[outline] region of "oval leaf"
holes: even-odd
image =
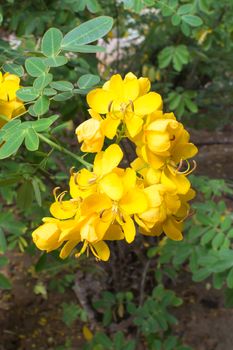
[[[30,151],[34,151],[38,150],[39,146],[39,138],[37,134],[33,128],[29,128],[26,130],[25,139],[25,144],[26,148]]]
[[[182,18],[183,21],[189,25],[193,27],[198,27],[198,26],[202,25],[203,22],[201,18],[197,16],[193,15],[183,15]]]
[[[55,81],[57,82],[53,82],[49,85],[53,88],[60,91],[69,91],[73,90],[74,87],[73,84],[67,81]]]
[[[69,45],[63,48],[63,49],[67,51],[77,52],[84,53],[88,53],[105,52],[106,50],[106,48],[101,46],[95,45]]]
[[[46,113],[47,112],[49,108],[50,102],[48,98],[49,97],[44,96],[41,96],[35,103],[33,107],[33,111],[37,114],[35,115],[42,115]]]
[[[10,156],[16,152],[18,152],[17,151],[21,145],[24,139],[24,131],[20,130],[17,131],[11,134],[7,141],[1,146],[0,151],[0,159],[4,159]]]
[[[33,83],[33,87],[38,90],[41,90],[45,88],[52,80],[53,79],[53,75],[49,73],[47,73],[35,79]]]
[[[44,62],[47,66],[52,67],[58,67],[64,65],[68,62],[68,59],[64,56],[57,56],[55,57],[50,57],[45,59]]]
[[[11,289],[12,286],[10,280],[2,274],[0,272],[0,288],[3,289]]]
[[[32,57],[27,59],[26,58],[25,65],[26,69],[29,75],[30,75],[33,77],[38,77],[45,73],[47,68],[44,62],[41,58],[36,57]]]
[[[61,46],[62,38],[63,40],[63,35],[61,31],[59,29],[55,28],[50,28],[44,35],[42,39],[41,48],[42,51],[44,55],[48,57],[57,55],[60,50]]]
[[[113,20],[111,17],[107,16],[100,16],[98,17],[90,20],[73,29],[73,30],[67,33],[64,37],[62,41],[62,48],[64,48],[71,45],[82,45],[90,43],[95,41],[101,38],[108,33],[111,29],[113,24]]]
[[[3,70],[6,72],[10,72],[8,73],[14,74],[20,77],[23,76],[24,72],[24,70],[22,66],[17,64],[12,63],[10,64],[4,64],[3,66]]]
[[[81,76],[78,81],[78,85],[80,89],[84,89],[89,88],[99,83],[100,79],[101,78],[97,75],[90,74],[86,74],[82,76]]]
[[[39,92],[32,87],[24,87],[20,89],[16,92],[17,97],[23,101],[27,102],[35,100],[38,97],[39,93]]]

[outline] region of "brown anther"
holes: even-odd
[[[172,135],[172,138],[171,136],[170,141],[174,141],[176,137],[174,136],[176,135]]]
[[[68,191],[64,191],[64,192],[60,194],[58,200],[60,204],[62,204],[62,200],[67,192]]]
[[[96,177],[93,178],[88,180],[88,183],[91,184],[95,183],[96,179]]]
[[[129,103],[133,112],[134,112],[134,105],[132,100],[129,100]]]
[[[55,187],[53,190],[53,195],[56,200],[57,197],[57,191],[61,188],[59,187]]]
[[[70,168],[70,176],[73,176],[75,172],[74,169],[75,171],[75,167],[74,166]]]
[[[111,108],[113,103],[113,100],[109,103],[108,108],[108,112],[111,112]]]
[[[79,173],[75,173],[74,176],[74,182],[77,186],[78,184],[78,180],[77,182],[78,174]]]
[[[176,173],[178,173],[180,169],[181,169],[183,164],[183,160],[181,159],[178,166],[176,170]]]

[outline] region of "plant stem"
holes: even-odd
[[[66,154],[70,156],[82,164],[86,166],[89,171],[92,167],[92,164],[91,164],[83,159],[83,158],[76,155],[75,154],[64,147],[60,145],[57,144],[45,136],[41,134],[38,133],[39,138],[43,141],[49,145],[53,148],[57,149],[57,150]]]

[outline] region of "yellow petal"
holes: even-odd
[[[112,92],[104,90],[100,88],[98,89],[96,89],[89,92],[87,96],[87,102],[88,104],[91,108],[92,109],[98,113],[102,114],[106,114],[108,111],[110,103],[114,100],[115,96]]]
[[[56,218],[62,220],[72,218],[76,213],[79,207],[79,203],[76,201],[60,201],[62,202],[56,201],[50,207],[50,213]]]
[[[111,174],[106,175],[99,181],[100,191],[104,193],[113,200],[115,200],[117,201],[122,197],[123,193],[123,185],[121,180],[118,175],[114,173],[109,173]]]
[[[133,169],[129,168],[126,168],[123,175],[121,177],[124,189],[124,193],[128,192],[130,189],[135,187],[136,186],[137,176],[136,178],[136,173]]]
[[[175,221],[171,219],[167,219],[163,225],[163,229],[165,233],[170,239],[178,241],[183,239],[183,236],[180,229],[179,225],[174,222]]]
[[[161,178],[161,183],[168,187],[172,190],[176,189],[177,193],[182,194],[186,194],[190,188],[190,183],[188,179],[187,179],[185,175],[181,174],[174,175],[166,169],[163,172]]]
[[[161,205],[162,198],[159,191],[159,186],[155,185],[153,185],[144,189],[143,192],[146,194],[148,202],[148,206],[151,207],[157,207]]]
[[[124,82],[124,84],[123,89],[124,87],[123,93],[124,91],[124,99],[127,101],[133,101],[138,97],[140,89],[140,87],[137,79],[131,79]]]
[[[138,81],[140,86],[140,96],[143,95],[144,95],[149,92],[151,85],[150,80],[148,78],[140,77]]]
[[[100,153],[96,155],[94,162],[94,173],[98,175],[99,176],[107,174],[113,170],[114,168],[118,166],[123,157],[123,153],[120,147],[116,144],[111,144],[105,151]]]
[[[81,205],[81,210],[82,214],[87,216],[92,213],[98,213],[106,209],[111,208],[112,204],[112,202],[108,197],[106,194],[96,193],[89,195],[88,197],[84,199],[83,203]]]
[[[78,138],[78,141],[81,142],[84,140],[93,138],[100,128],[100,121],[97,120],[92,118],[85,121],[78,126],[75,131]]]
[[[111,114],[109,114],[106,119],[104,119],[101,125],[101,129],[104,135],[110,139],[111,139],[116,135],[117,129],[121,121],[121,120],[117,118],[113,119],[111,116]]]
[[[188,159],[193,157],[198,153],[198,149],[195,145],[191,143],[186,143],[188,144],[180,144],[176,146],[173,150],[173,158],[175,162],[179,162],[182,159]]]
[[[130,137],[134,137],[141,131],[143,123],[143,119],[140,117],[134,114],[129,118],[125,118],[125,123],[130,136]]]
[[[122,77],[118,74],[116,74],[111,77],[107,86],[108,91],[109,91],[113,94],[114,98],[114,99],[119,100],[123,100],[124,96],[123,94],[124,88]],[[105,84],[104,89],[106,88],[106,85]]]
[[[80,241],[70,241],[66,242],[64,246],[62,248],[59,256],[60,256],[61,259],[63,259],[67,258],[70,254],[71,252]]]
[[[71,219],[73,220],[69,220],[61,222],[60,225],[61,233],[59,238],[59,242],[61,242],[61,243],[67,240],[77,241],[81,240],[80,231],[80,227],[82,223],[82,220],[79,221],[75,220]]]
[[[168,150],[170,146],[170,141],[169,134],[167,133],[163,133],[151,131],[146,131],[146,139],[148,147],[152,152],[157,153],[163,152]]]
[[[110,250],[107,244],[103,241],[99,241],[99,242],[92,244],[92,246],[94,249],[96,253],[96,257],[103,261],[108,261],[110,256]]]
[[[120,200],[119,204],[120,208],[125,212],[130,215],[137,213],[140,213],[146,210],[148,206],[148,201],[146,195],[142,190],[135,188],[134,188],[124,195],[124,197]]]
[[[59,241],[60,231],[59,226],[55,223],[44,223],[44,224],[40,226],[35,230],[33,231],[32,236],[33,240],[37,247],[41,250],[45,250],[49,252],[58,248],[61,244]]]
[[[154,92],[149,92],[149,93],[140,97],[134,101],[134,110],[136,114],[141,115],[145,115],[151,113],[156,110],[162,108],[162,99],[160,95]]]
[[[105,240],[115,241],[116,240],[120,240],[124,239],[124,232],[122,230],[121,226],[118,224],[112,224],[109,228],[105,234],[103,238]]]
[[[135,238],[136,232],[135,226],[133,220],[129,217],[131,216],[124,216],[124,223],[121,225],[124,233],[125,238],[128,244],[133,242]]]

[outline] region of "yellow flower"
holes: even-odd
[[[93,153],[101,151],[101,150],[103,146],[105,136],[104,135],[101,128],[102,119],[99,114],[91,110],[89,110],[90,115],[91,113],[92,118],[82,123],[76,128],[76,132],[78,139],[79,143],[83,142],[81,149],[84,152],[89,152]]]
[[[19,90],[20,86],[20,78],[15,75],[9,73],[5,73],[3,76],[1,72],[0,73],[0,116],[2,116],[0,119],[0,127],[1,127],[9,120],[24,112],[25,108],[23,104],[16,96],[16,91]]]
[[[146,78],[142,78],[138,79],[133,73],[128,73],[123,80],[119,74],[113,75],[110,80],[106,82],[102,88],[95,89],[88,93],[87,97],[87,101],[92,110],[101,114],[107,115],[101,126],[104,135],[110,138],[110,139],[114,137],[121,122],[125,124],[127,130],[130,136],[133,137],[139,133],[143,124],[143,117],[152,112],[161,108],[162,106],[162,100],[160,95],[154,92],[148,92],[150,88],[150,81]]]
[[[100,152],[95,156],[93,168],[93,172],[88,171],[87,169],[83,169],[77,173],[72,173],[70,180],[70,191],[72,198],[76,198],[81,197],[83,198],[96,191],[97,183],[100,186],[107,186],[108,179],[112,180],[116,179],[115,175],[111,173],[119,164],[123,157],[123,153],[120,147],[116,144],[112,144],[104,151]]]
[[[58,248],[62,243],[63,242],[59,242],[60,232],[61,232],[59,226],[58,221],[52,219],[51,217],[51,221],[46,222],[42,225],[37,228],[32,234],[33,241],[40,250],[45,250],[49,252]]]
[[[180,160],[185,160],[191,158],[197,153],[197,149],[195,145],[189,142],[189,133],[184,129],[183,125],[176,120],[173,113],[167,113],[163,114],[161,111],[157,111],[148,116],[142,132],[133,140],[137,146],[137,155],[140,157],[153,168],[158,169],[162,167],[166,163],[170,162],[176,164],[180,162]]]
[[[156,184],[161,184],[165,186],[168,190],[178,194],[186,194],[190,188],[190,182],[187,178],[187,176],[193,169],[190,170],[189,168],[185,171],[183,173],[179,171],[175,165],[166,165],[159,169],[155,169],[146,163],[146,162],[139,158],[136,158],[131,164],[132,168],[142,176],[144,185],[148,186]]]
[[[135,220],[141,228],[140,232],[145,235],[154,236],[158,236],[165,232],[166,236],[173,240],[182,240],[183,236],[182,234],[183,224],[184,219],[188,216],[189,210],[189,205],[187,202],[195,196],[195,193],[191,188],[186,195],[177,195],[169,191],[165,186],[161,185],[152,185],[144,190],[148,197],[149,205],[149,209],[143,213],[139,215],[135,216]]]

